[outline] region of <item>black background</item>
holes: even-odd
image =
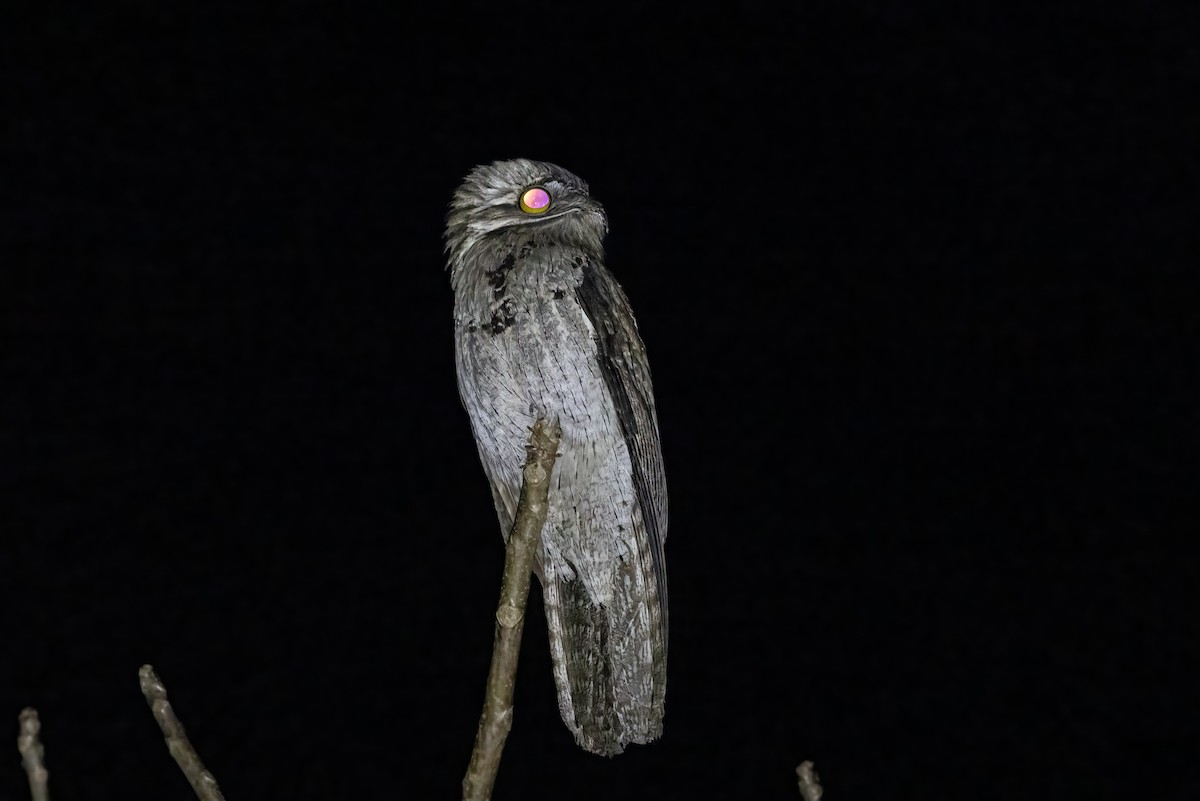
[[[0,718],[40,709],[54,798],[190,798],[137,691],[137,667],[154,663],[195,743],[231,799],[455,797],[475,733],[503,549],[456,385],[441,229],[450,193],[473,164],[517,155],[554,161],[583,176],[610,212],[609,264],[631,297],[653,365],[671,498],[671,666],[665,738],[609,761],[580,752],[557,717],[541,611],[531,614],[497,798],[795,798],[794,765],[813,758],[833,799],[1196,798],[1198,628],[1183,599],[1198,558],[1165,534],[1195,476],[1186,442],[1195,427],[1196,306],[1175,314],[1191,265],[1180,254],[1195,221],[1197,41],[1182,17],[1111,15],[1100,5],[922,15],[898,5],[814,2],[781,11],[528,6],[247,4],[236,11],[151,3],[5,15],[3,263]],[[26,796],[15,747],[0,763],[0,797]]]

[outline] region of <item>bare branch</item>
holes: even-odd
[[[463,801],[486,801],[490,799],[505,742],[512,725],[512,703],[524,617],[530,584],[534,552],[546,519],[549,482],[562,432],[558,425],[538,420],[532,428],[518,506],[512,531],[508,539],[500,599],[496,614],[495,640],[485,699],[477,736],[463,784]]]
[[[29,782],[32,801],[48,801],[48,772],[43,764],[44,748],[39,738],[40,724],[38,714],[34,708],[26,708],[19,714],[19,725],[18,748]]]
[[[804,761],[796,769],[799,782],[799,790],[804,801],[822,801],[823,789],[819,782],[819,778],[815,771],[814,764],[810,761]]]
[[[189,741],[182,725],[175,715],[167,696],[166,688],[150,665],[144,665],[139,671],[140,687],[165,738],[169,751],[190,783],[199,801],[225,801],[215,779],[205,767]]]

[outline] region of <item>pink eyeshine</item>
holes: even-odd
[[[537,211],[541,210],[548,206],[551,200],[550,196],[544,189],[538,188],[531,188],[524,193],[521,198],[521,203],[526,209]]]

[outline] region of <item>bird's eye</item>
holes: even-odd
[[[526,190],[520,197],[519,204],[522,211],[528,214],[540,214],[547,211],[551,203],[551,198],[549,194],[545,189],[538,187],[534,187]]]

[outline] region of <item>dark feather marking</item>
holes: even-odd
[[[515,252],[510,252],[500,263],[495,269],[488,272],[488,280],[489,284],[493,289],[493,296],[497,299],[502,298],[507,290],[507,281],[508,275],[515,266],[517,258]]]
[[[615,708],[613,666],[610,660],[610,626],[607,614],[603,608],[592,603],[580,580],[559,583],[563,614],[563,625],[570,635],[564,638],[563,645],[572,653],[566,661],[577,726],[593,740],[592,747],[611,753],[621,752],[618,733],[621,727]]]
[[[498,335],[515,323],[516,318],[514,305],[511,299],[506,298],[493,313],[489,321],[482,326],[482,330],[493,335]]]
[[[509,252],[496,267],[487,272],[487,280],[492,289],[494,299],[501,302],[488,322],[482,326],[484,331],[493,335],[502,333],[516,321],[514,303],[507,295],[507,283],[509,275],[521,261],[525,260],[538,245],[534,240],[523,243],[519,250]]]

